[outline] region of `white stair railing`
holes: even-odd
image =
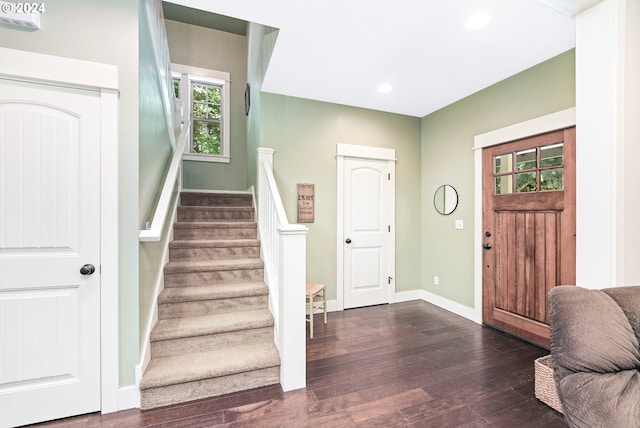
[[[174,151],[156,207],[153,218],[147,229],[139,230],[139,241],[143,242],[152,241],[156,242],[160,240],[169,212],[169,208],[175,191],[179,191],[179,182],[182,156],[189,134],[190,126],[190,122],[185,122],[182,127],[175,151]]]
[[[265,281],[269,288],[269,305],[275,321],[275,343],[279,350],[281,359],[281,369],[280,378],[282,389],[287,391],[306,387],[306,332],[305,309],[306,259],[306,236],[309,229],[303,225],[289,224],[276,184],[272,169],[274,149],[258,148],[258,201],[258,225],[261,243],[262,258],[265,264]]]

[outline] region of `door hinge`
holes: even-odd
[[[388,232],[392,231],[390,230],[391,226],[389,224],[388,227]]]
[[[389,173],[388,173],[388,178],[389,182],[391,178],[391,174]]]
[[[388,284],[391,284],[392,277],[389,276],[388,279]]]

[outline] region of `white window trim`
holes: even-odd
[[[195,81],[218,84],[222,85],[223,95],[222,116],[221,127],[222,131],[221,146],[221,155],[200,154],[191,152],[191,143],[185,145],[184,160],[209,162],[230,163],[230,73],[171,63],[172,75],[180,74],[180,93],[188,99],[182,99],[185,116],[184,120],[191,122],[191,99],[190,82]]]

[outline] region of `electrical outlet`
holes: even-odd
[[[438,276],[434,276],[433,281],[434,285],[439,285],[439,278]]]

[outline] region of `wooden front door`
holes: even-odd
[[[483,322],[517,336],[546,347],[550,345],[547,293],[554,286],[575,284],[575,127],[490,147],[483,151],[483,236],[484,247],[483,268]]]

